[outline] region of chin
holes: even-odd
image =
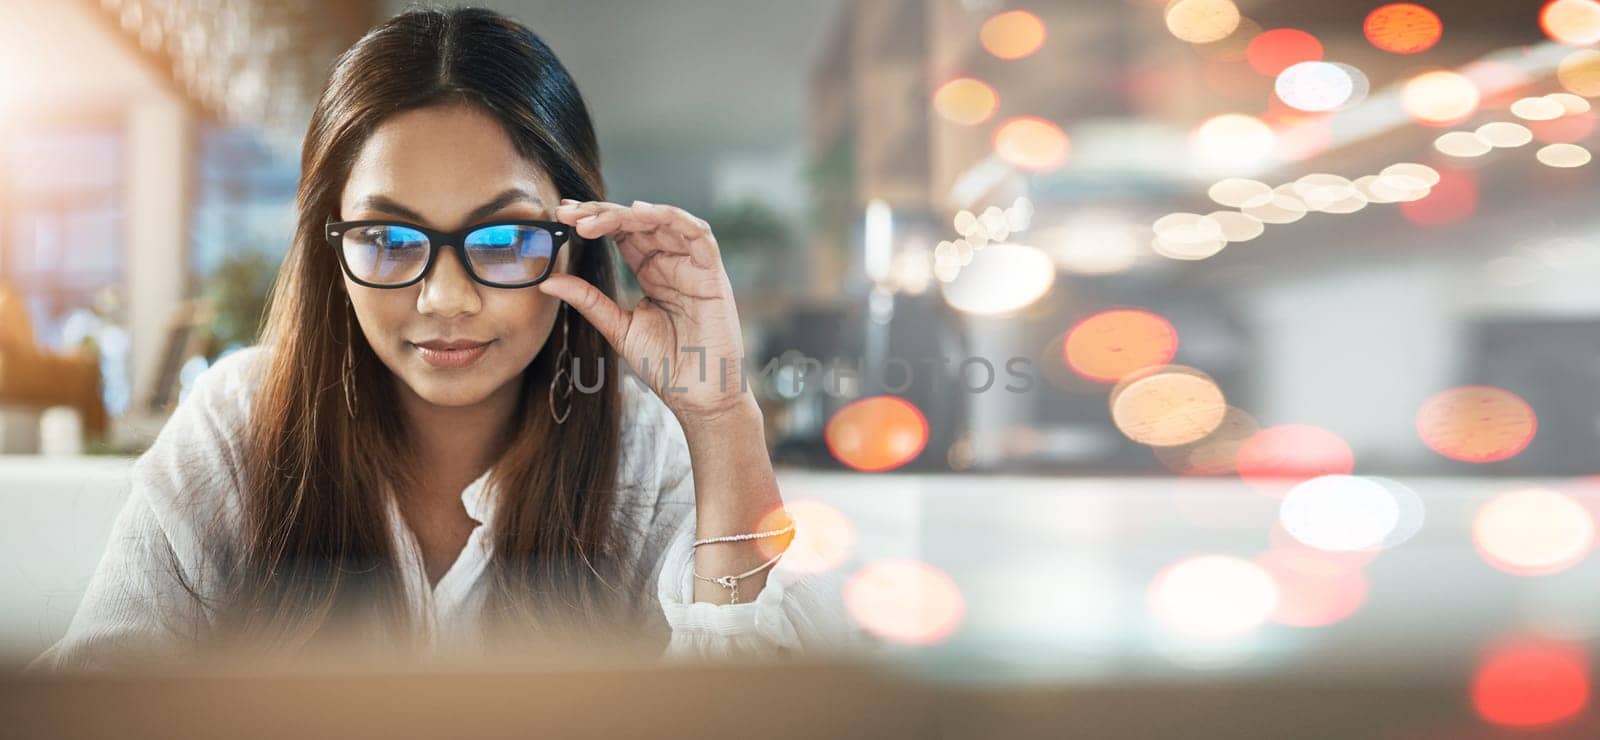
[[[435,406],[448,407],[465,407],[475,405],[486,400],[497,386],[480,376],[475,378],[463,378],[456,381],[432,379],[423,379],[419,382],[407,382],[414,393],[424,401]]]

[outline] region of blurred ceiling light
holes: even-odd
[[[1240,24],[1241,18],[1238,8],[1231,0],[1173,0],[1165,9],[1165,20],[1168,30],[1179,39],[1194,44],[1203,44],[1221,41],[1233,33]]]
[[[1329,62],[1334,66],[1342,70],[1351,82],[1351,92],[1344,103],[1336,109],[1345,110],[1356,106],[1365,101],[1370,92],[1370,82],[1367,76],[1358,68],[1350,64],[1339,62]]]
[[[899,292],[915,295],[919,295],[927,291],[933,278],[932,269],[932,259],[925,246],[919,248],[906,248],[895,255],[891,269],[891,285]]]
[[[1575,94],[1558,92],[1546,95],[1545,99],[1556,101],[1562,106],[1564,113],[1569,115],[1585,113],[1591,110],[1591,104],[1585,99]]]
[[[873,199],[866,207],[864,222],[864,270],[868,278],[878,285],[888,280],[893,252],[893,221],[892,212],[888,204],[880,199]]]
[[[1014,233],[1027,230],[1030,226],[1034,212],[1034,206],[1031,200],[1022,195],[1014,200],[1013,204],[1004,210],[1005,222],[1010,231]]]
[[[1575,144],[1565,143],[1558,143],[1545,146],[1538,150],[1536,154],[1538,161],[1550,167],[1563,168],[1574,168],[1583,166],[1589,163],[1592,158],[1591,153],[1583,147]]]
[[[1134,266],[1138,260],[1140,249],[1139,227],[1120,216],[1109,212],[1089,212],[1076,215],[1064,222],[1036,234],[1036,243],[1048,253],[1060,269],[1079,274],[1094,275],[1110,274],[1124,271]]]
[[[1293,196],[1274,193],[1269,201],[1265,203],[1260,203],[1243,208],[1242,212],[1267,224],[1288,224],[1299,220],[1305,216],[1308,210],[1306,204],[1298,198]]]
[[[998,105],[998,93],[987,83],[971,78],[957,78],[942,85],[936,90],[933,101],[935,109],[946,120],[963,125],[975,125],[990,120]]]
[[[1234,243],[1249,241],[1258,237],[1264,233],[1264,224],[1261,220],[1247,214],[1236,211],[1214,211],[1207,216],[1221,226],[1221,236],[1228,241]]]
[[[1322,60],[1324,51],[1322,44],[1314,35],[1298,29],[1282,28],[1263,32],[1254,38],[1247,49],[1247,58],[1251,66],[1260,74],[1274,78],[1290,66],[1301,62]]]
[[[1592,692],[1588,652],[1583,645],[1544,639],[1516,638],[1485,652],[1474,673],[1470,689],[1472,706],[1478,715],[1490,724],[1527,730],[1564,724],[1583,713],[1589,703]]]
[[[1523,97],[1511,105],[1510,109],[1513,114],[1526,120],[1537,121],[1552,120],[1565,115],[1567,111],[1559,100],[1554,100],[1546,96]]]
[[[856,528],[847,516],[834,507],[815,499],[801,498],[787,501],[777,510],[770,513],[758,523],[757,531],[768,531],[782,528],[791,522],[795,524],[794,535],[784,550],[783,562],[790,568],[804,573],[817,573],[832,570],[845,562],[852,556],[858,537]],[[759,547],[768,558],[776,556],[781,538],[758,539]]]
[[[980,44],[993,56],[1006,60],[1015,60],[1029,56],[1041,48],[1046,39],[1046,26],[1036,14],[1022,10],[1015,10],[1000,13],[991,17],[981,25],[979,33]]]
[[[1363,476],[1368,480],[1383,486],[1397,505],[1399,517],[1395,527],[1380,545],[1385,549],[1392,548],[1411,540],[1422,528],[1426,519],[1426,507],[1421,497],[1410,487],[1393,479],[1375,476]]]
[[[1115,383],[1132,373],[1148,367],[1165,365],[1173,359],[1179,346],[1178,332],[1170,322],[1155,313],[1138,309],[1113,309],[1100,312],[1080,320],[1067,333],[1063,346],[1063,357],[1068,367],[1085,379],[1103,383]]]
[[[1440,135],[1434,142],[1435,149],[1449,156],[1465,158],[1476,157],[1486,154],[1494,148],[1492,144],[1472,132],[1460,131],[1453,131]]]
[[[1403,162],[1390,165],[1381,171],[1380,176],[1393,186],[1412,187],[1418,185],[1431,188],[1441,182],[1442,177],[1438,171],[1426,165],[1418,163]]]
[[[1265,183],[1255,180],[1233,177],[1218,181],[1208,189],[1208,196],[1214,201],[1221,205],[1236,208],[1242,208],[1254,205],[1260,205],[1270,202],[1273,189]]]
[[[1401,105],[1407,113],[1420,122],[1437,125],[1455,123],[1470,117],[1477,110],[1480,100],[1480,93],[1475,84],[1465,76],[1450,70],[1435,70],[1418,75],[1405,83],[1401,93]]]
[[[1508,122],[1490,122],[1479,127],[1473,132],[1476,137],[1492,147],[1503,148],[1512,148],[1522,146],[1532,141],[1533,137],[1532,131],[1528,128],[1519,124]]]
[[[965,614],[964,600],[956,583],[944,572],[926,563],[913,560],[887,560],[868,564],[850,576],[843,588],[843,599],[849,616],[867,632],[894,642],[918,645],[938,644],[948,638],[960,624]]]
[[[1572,46],[1589,46],[1600,41],[1600,3],[1595,0],[1551,0],[1542,7],[1540,14],[1540,24],[1545,33],[1556,42]]]
[[[1250,171],[1260,166],[1272,153],[1278,141],[1274,131],[1258,118],[1243,114],[1231,113],[1216,116],[1205,121],[1196,128],[1190,139],[1191,154],[1200,164],[1208,169],[1228,171]]]
[[[1496,462],[1514,457],[1530,444],[1537,431],[1537,418],[1531,405],[1518,395],[1502,388],[1478,385],[1450,388],[1426,399],[1417,412],[1416,425],[1422,441],[1437,453],[1454,460],[1477,463]]]
[[[979,225],[976,215],[969,210],[963,209],[954,216],[953,225],[957,232],[963,236],[969,236],[976,232]]]
[[[1412,3],[1392,3],[1375,9],[1367,15],[1363,28],[1364,35],[1377,48],[1397,54],[1415,54],[1431,48],[1441,39],[1443,27],[1439,16],[1426,7]]]
[[[1302,424],[1287,424],[1268,427],[1257,432],[1238,449],[1237,463],[1238,475],[1259,491],[1274,496],[1283,496],[1295,483],[1323,475],[1353,473],[1354,455],[1348,444],[1335,433],[1315,426]]]
[[[1285,190],[1297,197],[1305,204],[1308,210],[1321,211],[1355,197],[1360,198],[1360,194],[1351,181],[1344,177],[1328,173],[1312,173],[1301,177],[1289,185]]]
[[[1595,542],[1595,522],[1593,516],[1585,506],[1565,494],[1545,488],[1525,488],[1498,495],[1480,507],[1474,517],[1472,531],[1473,540],[1480,554],[1490,565],[1512,574],[1525,576],[1546,575],[1566,570],[1584,559],[1593,549]]]
[[[1059,126],[1048,120],[1035,116],[1021,116],[1008,119],[996,129],[993,138],[993,148],[1000,158],[1018,168],[1036,172],[1043,172],[1058,169],[1066,163],[1070,148],[1068,137]]]
[[[1223,555],[1206,555],[1184,559],[1166,567],[1154,578],[1147,592],[1147,603],[1158,622],[1183,635],[1203,639],[1228,639],[1248,634],[1261,626],[1276,609],[1279,594],[1272,576],[1258,565],[1238,557]]]
[[[1579,49],[1565,56],[1557,67],[1557,76],[1562,86],[1571,93],[1588,97],[1600,96],[1600,52],[1593,49]]]
[[[1145,369],[1123,378],[1110,394],[1111,418],[1117,429],[1134,442],[1152,446],[1173,446],[1193,443],[1209,435],[1221,424],[1227,408],[1225,396],[1214,380],[1200,371],[1179,365]]]
[[[1051,258],[1040,249],[1010,242],[990,245],[976,254],[955,278],[942,286],[943,295],[947,303],[959,311],[979,315],[1003,315],[1026,308],[1044,296],[1054,283],[1055,271]]]
[[[917,457],[927,445],[929,430],[928,423],[923,413],[908,400],[892,395],[880,395],[855,400],[837,410],[825,425],[824,436],[828,449],[837,460],[855,470],[865,472],[881,472],[901,467]]]
[[[1274,88],[1278,98],[1291,107],[1304,111],[1319,112],[1334,110],[1344,105],[1350,98],[1354,90],[1354,82],[1342,67],[1323,61],[1309,61],[1297,63],[1286,68],[1277,77]]]
[[[1316,477],[1297,484],[1286,494],[1280,506],[1279,519],[1286,531],[1302,544],[1325,551],[1357,551],[1378,547],[1389,537],[1399,522],[1399,507],[1393,496],[1379,483],[1356,476],[1337,474]]]

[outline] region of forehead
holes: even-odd
[[[548,208],[557,198],[551,178],[538,164],[522,156],[498,121],[475,107],[452,105],[418,109],[398,114],[382,122],[361,145],[340,198],[345,219],[359,217],[350,211],[355,203],[371,195],[382,195],[427,217],[431,225],[442,228],[458,226],[467,213],[512,187],[538,194]]]

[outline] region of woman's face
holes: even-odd
[[[362,331],[379,359],[401,380],[402,394],[435,406],[460,407],[478,404],[498,395],[515,393],[516,381],[549,337],[559,301],[535,288],[495,289],[472,281],[454,251],[441,246],[432,270],[418,283],[399,289],[368,288],[343,278]],[[341,195],[339,220],[395,219],[441,230],[455,230],[491,219],[551,219],[560,196],[541,167],[523,158],[498,122],[475,108],[453,105],[412,110],[389,118],[363,143]],[[438,367],[418,344],[457,340],[489,342],[477,360],[464,367]],[[568,249],[562,249],[555,270],[565,271]]]

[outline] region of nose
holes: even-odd
[[[446,245],[441,245],[439,254],[431,270],[422,280],[417,305],[419,313],[449,318],[462,314],[471,314],[481,310],[481,297],[478,291],[478,285],[472,280],[453,249]]]

